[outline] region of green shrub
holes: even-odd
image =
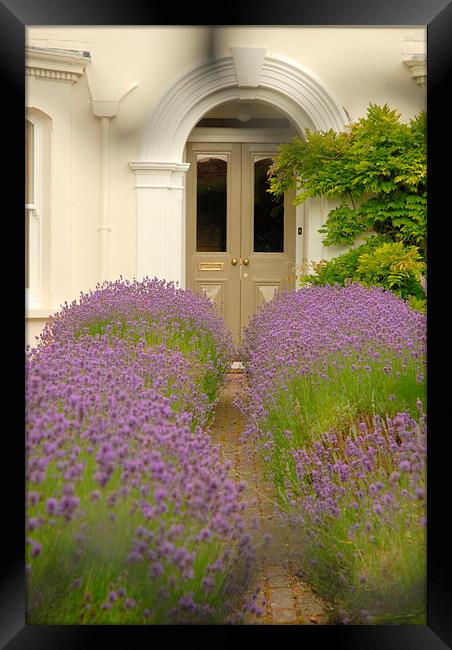
[[[338,199],[341,204],[329,212],[326,222],[319,232],[325,234],[324,245],[349,245],[355,241],[357,235],[368,229],[384,236],[390,241],[399,241],[408,246],[418,246],[424,256],[427,224],[426,165],[426,114],[422,112],[407,124],[400,122],[401,114],[395,109],[370,103],[366,116],[351,124],[346,132],[307,132],[305,140],[298,139],[280,146],[279,153],[270,171],[270,192],[278,195],[290,190],[299,190],[294,204],[300,203],[311,197]]]
[[[409,304],[412,309],[418,311],[422,313],[426,313],[427,309],[427,302],[426,298],[418,298],[415,296],[409,296],[408,301]]]
[[[364,253],[374,250],[379,244],[383,243],[384,239],[377,236],[373,236],[364,243],[336,257],[329,261],[323,260],[311,265],[315,275],[307,276],[302,276],[301,284],[305,284],[306,282],[310,282],[316,285],[335,284],[344,285],[345,281],[356,279],[356,272],[360,256]]]
[[[406,247],[400,242],[388,242],[369,252],[365,252],[359,257],[356,272],[356,279],[367,285],[378,285],[390,290],[401,297],[406,298],[413,296],[423,299],[424,293],[420,283],[421,274],[425,271],[425,264],[415,246]]]
[[[329,261],[324,260],[311,264],[315,275],[305,275],[300,278],[300,284],[311,283],[315,285],[336,284],[344,285],[348,281],[357,281],[368,286],[381,286],[405,299],[409,299],[413,309],[424,311],[426,306],[425,293],[421,284],[422,275],[426,269],[425,263],[416,247],[404,247],[401,242],[386,242],[382,236],[373,236],[363,244]]]

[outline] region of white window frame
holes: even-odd
[[[26,311],[42,308],[42,272],[43,216],[43,126],[42,121],[34,112],[26,111],[25,117],[33,126],[33,203],[25,204],[25,210],[29,212],[28,227],[28,249],[29,287],[25,289],[25,299]]]

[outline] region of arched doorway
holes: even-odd
[[[182,286],[186,286],[186,199],[185,195],[186,175],[191,163],[184,161],[184,149],[191,132],[203,117],[217,107],[232,102],[251,102],[272,107],[288,118],[299,136],[303,136],[305,128],[316,130],[342,130],[347,122],[345,112],[332,92],[317,75],[295,62],[261,48],[245,47],[230,47],[232,56],[208,62],[184,74],[164,94],[149,118],[145,127],[137,161],[128,164],[135,173],[137,204],[137,254],[136,277],[155,276],[178,282]],[[296,261],[301,252],[296,248]]]
[[[187,245],[186,252],[186,286],[197,292],[203,292],[216,304],[238,343],[243,329],[258,306],[271,299],[279,289],[295,287],[295,266],[296,238],[302,236],[301,228],[296,235],[295,221],[294,192],[289,193],[284,197],[275,197],[267,192],[269,185],[267,174],[279,145],[290,140],[298,134],[295,127],[286,116],[269,105],[253,102],[229,102],[212,110],[201,119],[188,137],[184,160],[190,165],[187,175],[186,192]]]

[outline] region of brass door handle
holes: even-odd
[[[233,265],[237,265],[238,262],[237,257],[236,259],[235,257],[231,259],[231,264]]]
[[[245,258],[243,260],[243,264],[247,266],[248,264],[249,266],[249,259]]]

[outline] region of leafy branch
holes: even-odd
[[[400,122],[400,112],[389,107],[370,104],[366,116],[351,125],[347,132],[336,133],[332,130],[321,132],[307,131],[305,140],[298,139],[280,146],[279,153],[269,171],[270,192],[280,195],[289,190],[299,190],[294,204],[299,204],[311,197],[339,199],[339,206],[331,210],[320,232],[325,235],[324,242],[326,246],[338,244],[352,244],[358,235],[369,230],[386,236],[389,241],[401,242],[407,246],[417,246],[425,258],[426,224],[427,220],[426,203],[426,113],[421,113],[407,124]]]

